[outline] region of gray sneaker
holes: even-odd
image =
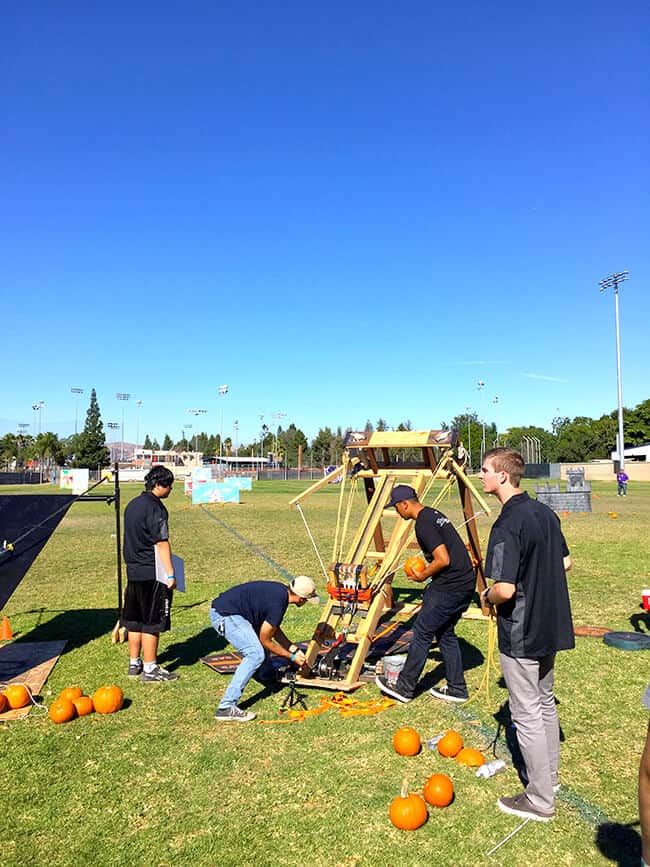
[[[143,663],[141,660],[135,664],[129,664],[127,672],[127,676],[132,677],[137,677],[141,675],[143,671]]]
[[[554,817],[554,811],[543,811],[536,808],[532,805],[524,792],[522,792],[512,797],[503,797],[498,799],[497,804],[500,810],[505,813],[542,822],[548,822]]]
[[[256,713],[244,711],[235,705],[217,709],[214,716],[216,721],[223,722],[246,722],[254,720],[256,717]]]
[[[178,679],[178,675],[165,669],[158,664],[153,670],[149,672],[143,671],[139,677],[140,682],[146,683],[157,682],[166,682]]]

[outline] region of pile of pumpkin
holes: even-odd
[[[8,684],[0,693],[0,714],[10,710],[18,709],[28,706],[32,701],[31,694],[26,686],[22,684]]]
[[[450,777],[441,773],[435,773],[426,780],[423,789],[423,797],[415,793],[409,793],[407,779],[403,782],[401,792],[390,804],[389,814],[392,825],[402,830],[415,830],[424,824],[428,817],[427,804],[437,808],[443,808],[449,805],[454,797],[454,787]],[[458,764],[474,767],[478,767],[485,763],[485,756],[476,749],[464,747],[463,739],[459,733],[449,729],[437,743],[437,748],[440,755],[446,758],[455,758]],[[421,740],[417,731],[409,727],[404,727],[397,730],[393,737],[393,747],[400,756],[416,756],[421,750]]]
[[[101,714],[109,714],[121,709],[123,702],[123,693],[120,687],[113,685],[107,685],[99,688],[93,693],[92,697],[84,694],[81,688],[77,686],[68,687],[64,688],[57,699],[49,706],[48,714],[53,723],[59,724],[68,722],[75,718],[87,715],[95,711]]]

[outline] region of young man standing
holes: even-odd
[[[386,508],[394,507],[402,520],[414,520],[416,537],[427,563],[423,571],[414,571],[410,579],[418,583],[431,579],[423,594],[421,609],[414,624],[413,633],[405,664],[394,686],[389,684],[385,676],[377,676],[375,681],[380,690],[402,702],[407,702],[412,699],[432,642],[436,638],[444,662],[447,685],[430,689],[430,694],[437,698],[451,702],[465,702],[468,698],[459,643],[455,631],[455,625],[469,605],[475,588],[475,573],[467,550],[458,533],[444,514],[419,502],[415,489],[407,485],[396,485]]]
[[[508,690],[511,716],[516,726],[517,738],[526,766],[528,781],[524,792],[497,800],[501,812],[547,822],[554,816],[554,793],[558,787],[559,751],[559,723],[554,694],[554,664],[557,651],[573,648],[575,644],[566,574],[571,565],[568,549],[556,514],[544,504],[530,498],[519,486],[524,470],[524,458],[513,448],[496,448],[485,453],[480,475],[484,491],[495,495],[502,505],[502,512],[491,529],[486,560],[486,574],[495,582],[482,594],[486,603],[496,607],[501,667]]]
[[[210,616],[213,628],[241,653],[243,657],[215,713],[215,719],[219,722],[247,722],[255,719],[257,714],[240,709],[237,704],[249,680],[253,678],[263,683],[275,680],[275,670],[270,661],[270,654],[284,657],[299,667],[305,663],[305,654],[286,637],[280,626],[289,604],[301,607],[307,602],[318,603],[314,581],[306,576],[297,576],[287,585],[273,581],[253,581],[234,586],[213,600],[210,611]]]
[[[127,582],[121,623],[128,631],[130,658],[128,676],[137,677],[144,683],[176,680],[178,676],[157,664],[157,654],[160,633],[170,629],[170,611],[175,583],[168,529],[168,513],[162,501],[170,495],[174,480],[173,473],[166,467],[159,465],[153,467],[145,477],[145,490],[127,505],[124,515],[124,555],[127,571]],[[156,553],[167,575],[167,584],[156,580]]]

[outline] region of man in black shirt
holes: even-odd
[[[508,690],[511,716],[516,726],[517,738],[526,766],[528,781],[525,791],[514,796],[499,798],[498,805],[502,812],[540,821],[548,821],[554,816],[554,792],[558,790],[559,748],[559,723],[554,694],[554,664],[556,651],[574,648],[574,637],[566,574],[571,565],[568,549],[556,514],[544,504],[530,498],[519,486],[524,470],[524,459],[513,448],[497,448],[486,452],[480,474],[484,491],[495,495],[502,504],[502,512],[491,529],[486,560],[486,573],[495,583],[484,591],[483,598],[488,605],[496,606],[501,668]]]
[[[168,529],[168,512],[161,501],[169,496],[174,480],[173,473],[166,467],[159,465],[152,468],[145,478],[145,490],[127,505],[124,515],[124,555],[128,579],[125,594],[122,624],[128,631],[130,662],[127,673],[145,683],[175,680],[178,676],[157,664],[157,653],[160,633],[170,629],[170,610],[175,583]],[[156,579],[156,556],[166,573],[166,584]]]
[[[376,683],[380,690],[405,703],[413,698],[417,682],[424,667],[432,642],[436,637],[445,667],[447,685],[431,689],[430,694],[437,698],[453,702],[465,702],[468,696],[459,644],[454,629],[463,612],[468,608],[475,588],[475,575],[468,552],[459,535],[447,517],[437,510],[421,504],[414,489],[407,485],[396,485],[386,508],[394,507],[402,519],[415,521],[416,537],[428,565],[421,571],[414,570],[410,580],[420,583],[432,578],[423,595],[421,610],[414,624],[412,639],[404,666],[394,686],[383,676],[376,676]]]

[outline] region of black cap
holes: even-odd
[[[392,491],[390,499],[385,508],[393,507],[398,503],[405,500],[417,500],[418,498],[416,491],[410,486],[401,484],[395,486]]]

